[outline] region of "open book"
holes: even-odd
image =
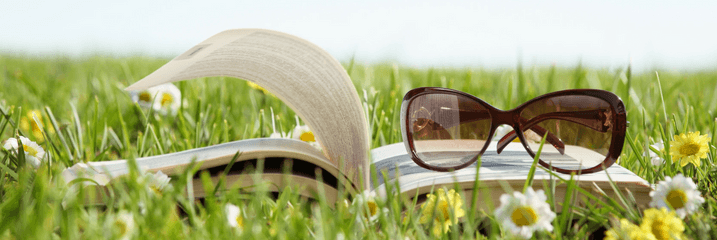
[[[496,204],[505,184],[515,189],[521,189],[533,161],[520,144],[509,144],[501,154],[496,154],[494,142],[482,157],[482,167],[470,167],[450,173],[436,172],[422,168],[412,161],[403,143],[397,143],[370,150],[367,121],[357,92],[348,75],[339,62],[320,48],[305,40],[284,33],[259,29],[236,29],[219,33],[193,47],[143,79],[130,86],[126,90],[138,90],[165,83],[203,77],[226,76],[252,81],[267,89],[295,111],[313,131],[321,150],[301,141],[289,139],[267,138],[243,140],[169,154],[136,159],[138,166],[149,171],[162,171],[170,175],[178,173],[193,162],[201,163],[201,169],[211,173],[215,181],[235,156],[237,152],[241,152],[227,177],[228,185],[252,186],[253,178],[243,174],[248,166],[256,166],[258,161],[263,160],[262,178],[273,183],[275,192],[290,184],[303,188],[302,194],[312,197],[322,185],[328,201],[336,200],[339,186],[353,193],[368,191],[379,196],[386,195],[385,186],[398,184],[403,194],[411,197],[428,193],[435,187],[451,187],[457,184],[467,191],[473,191],[475,175],[479,171],[481,191],[476,201],[482,202],[485,197],[491,197]],[[608,178],[608,173],[620,191],[629,190],[640,205],[649,202],[648,194],[651,189],[648,182],[617,164],[604,171],[577,177],[581,187],[597,193],[614,194]],[[111,161],[87,163],[84,167],[114,177],[129,173],[126,160]],[[537,169],[533,188],[542,188],[543,180],[555,178],[551,173]],[[80,176],[85,169],[76,166],[67,169],[63,174],[67,181]],[[370,163],[374,163],[378,172],[387,176],[388,183],[381,176],[374,182],[370,177]],[[203,196],[200,180],[195,182],[195,197]],[[556,200],[562,202],[560,194],[565,192],[565,183],[556,187],[558,195]],[[555,174],[569,180],[569,175]],[[316,180],[320,173],[322,182]]]

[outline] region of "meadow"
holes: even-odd
[[[158,113],[139,107],[123,89],[154,71],[169,60],[143,57],[113,58],[100,56],[77,58],[0,55],[0,143],[20,134],[38,143],[46,152],[46,159],[36,168],[26,164],[22,154],[4,149],[0,151],[0,237],[4,239],[128,239],[224,239],[232,237],[256,238],[385,239],[468,238],[509,239],[516,237],[490,212],[474,210],[469,203],[451,211],[447,219],[463,214],[443,231],[433,232],[435,221],[425,221],[427,210],[398,195],[382,199],[348,200],[332,207],[320,195],[313,202],[300,198],[295,189],[287,189],[274,197],[259,186],[257,191],[247,192],[232,188],[196,202],[187,183],[195,173],[190,169],[180,176],[172,176],[171,187],[160,191],[148,191],[148,180],[138,171],[112,182],[105,206],[83,204],[84,191],[64,182],[60,176],[62,170],[78,162],[128,159],[174,152],[243,139],[267,137],[273,132],[272,117],[278,131],[289,132],[297,126],[294,112],[275,97],[251,87],[246,81],[222,77],[198,79],[174,83],[181,91],[181,106],[176,115]],[[553,231],[536,231],[531,237],[538,239],[575,239],[600,238],[609,230],[629,234],[653,231],[654,239],[717,239],[716,158],[717,71],[687,72],[657,70],[635,73],[626,66],[621,69],[598,69],[580,66],[520,66],[514,69],[451,68],[412,68],[386,64],[365,65],[347,60],[344,65],[368,111],[373,148],[402,141],[399,126],[401,98],[409,89],[426,86],[448,87],[470,93],[502,109],[510,109],[541,94],[563,89],[592,88],[608,90],[620,96],[625,103],[630,125],[619,164],[654,184],[680,174],[692,180],[704,201],[683,218],[656,218],[633,205],[629,195],[622,196],[599,208],[566,205],[559,209],[551,208],[557,215],[551,222]],[[682,133],[698,132],[709,137],[707,154],[699,163],[682,166],[669,145]],[[649,219],[653,225],[665,222],[671,232],[665,237],[644,224]],[[229,217],[228,203],[239,207],[241,215]],[[201,174],[207,192],[217,187]],[[664,152],[650,146],[661,140],[665,144]],[[650,152],[663,159],[662,163],[653,165]],[[620,224],[621,218],[633,224]],[[550,198],[552,193],[547,188],[545,194]],[[386,210],[375,213],[374,208]]]

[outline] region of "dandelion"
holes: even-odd
[[[684,238],[683,233],[685,229],[682,220],[676,216],[674,212],[670,212],[664,208],[658,209],[653,208],[645,210],[642,222],[639,227],[646,233],[650,233],[655,237],[651,239],[662,240],[680,240]]]
[[[156,194],[161,196],[163,192],[172,188],[171,184],[169,182],[171,178],[169,177],[161,171],[159,171],[154,174],[149,173],[145,173],[145,176],[148,181],[148,186],[151,191],[152,192]]]
[[[375,198],[371,196],[368,192],[363,192],[362,194],[358,194],[354,199],[353,204],[357,205],[357,209],[365,215],[369,220],[369,221],[374,222],[378,220],[379,214],[383,213],[384,214],[388,212],[388,209],[386,208],[379,209],[379,207],[375,200]]]
[[[550,210],[549,206],[546,202],[547,198],[542,189],[535,192],[532,188],[528,188],[525,195],[519,192],[515,192],[511,195],[507,194],[503,194],[500,198],[501,206],[494,211],[496,219],[513,234],[526,238],[530,238],[535,231],[541,230],[552,231],[553,227],[551,223],[556,216],[556,214]]]
[[[700,194],[694,182],[689,178],[684,177],[682,174],[677,174],[674,178],[666,177],[664,181],[660,181],[657,186],[655,191],[652,191],[648,194],[653,198],[649,206],[661,208],[673,209],[680,218],[684,218],[685,216],[694,212],[701,204],[705,202],[704,198],[700,196]]]
[[[661,140],[650,146],[653,148],[657,150],[657,152],[652,151],[648,148],[648,153],[651,160],[652,165],[657,166],[663,165],[662,164],[666,161],[664,159],[659,156],[663,153],[664,144],[662,140]]]
[[[119,212],[112,223],[112,227],[118,234],[118,239],[130,239],[134,232],[134,219],[132,214],[123,210]]]
[[[440,188],[436,192],[436,194],[427,194],[427,200],[421,206],[421,215],[419,222],[423,224],[429,223],[433,220],[433,225],[432,234],[437,235],[449,231],[451,225],[458,222],[458,219],[466,215],[462,207],[463,205],[463,201],[462,196],[452,189],[446,193],[444,189]]]
[[[236,228],[240,230],[243,229],[244,225],[244,220],[239,207],[235,205],[228,203],[225,206],[225,213],[227,217],[227,221],[230,226]]]
[[[44,142],[44,138],[42,126],[43,121],[41,112],[37,110],[31,110],[26,113],[26,116],[22,116],[20,120],[20,128],[23,132],[31,134],[37,142]],[[54,133],[54,129],[52,128],[47,129],[50,133]],[[37,119],[37,121],[34,120]]]
[[[170,83],[155,86],[144,90],[131,92],[132,100],[144,108],[152,108],[157,112],[164,115],[171,113],[172,115],[176,114],[181,104],[180,100],[181,98],[181,92],[177,87]]]
[[[709,150],[708,143],[711,139],[706,135],[700,135],[699,131],[695,132],[683,133],[682,134],[673,136],[675,140],[670,142],[670,154],[674,157],[676,162],[679,161],[681,166],[683,167],[690,163],[696,166],[700,166],[700,158],[707,158],[707,153]]]
[[[616,240],[620,239],[637,240],[655,240],[654,235],[650,232],[645,231],[638,226],[632,223],[626,219],[621,219],[619,225],[605,232],[605,240]]]
[[[25,158],[26,162],[36,168],[40,165],[41,161],[44,157],[45,153],[44,149],[38,145],[38,144],[23,136],[18,136],[23,146],[23,150],[25,154]],[[9,138],[5,143],[3,147],[8,151],[18,154],[19,145],[18,144],[18,139],[14,138]]]

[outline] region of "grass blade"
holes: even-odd
[[[537,165],[539,161],[539,158],[543,148],[545,142],[547,138],[547,131],[546,133],[541,140],[539,148],[534,158],[525,183],[522,192],[524,193],[527,191],[528,187],[532,186],[535,173]]]

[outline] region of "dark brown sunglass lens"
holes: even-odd
[[[452,94],[425,94],[414,98],[410,103],[407,110],[408,125],[407,129],[410,133],[413,147],[417,157],[427,164],[433,166],[447,168],[459,166],[473,159],[486,144],[491,126],[491,117],[488,111],[478,102],[465,96]]]
[[[537,152],[542,138],[547,133],[548,137],[541,153],[540,159],[554,168],[566,170],[582,170],[595,167],[603,163],[607,156],[612,142],[612,133],[615,126],[614,113],[609,103],[597,97],[578,95],[569,95],[549,98],[529,104],[521,113],[521,125],[524,136],[532,152]]]

